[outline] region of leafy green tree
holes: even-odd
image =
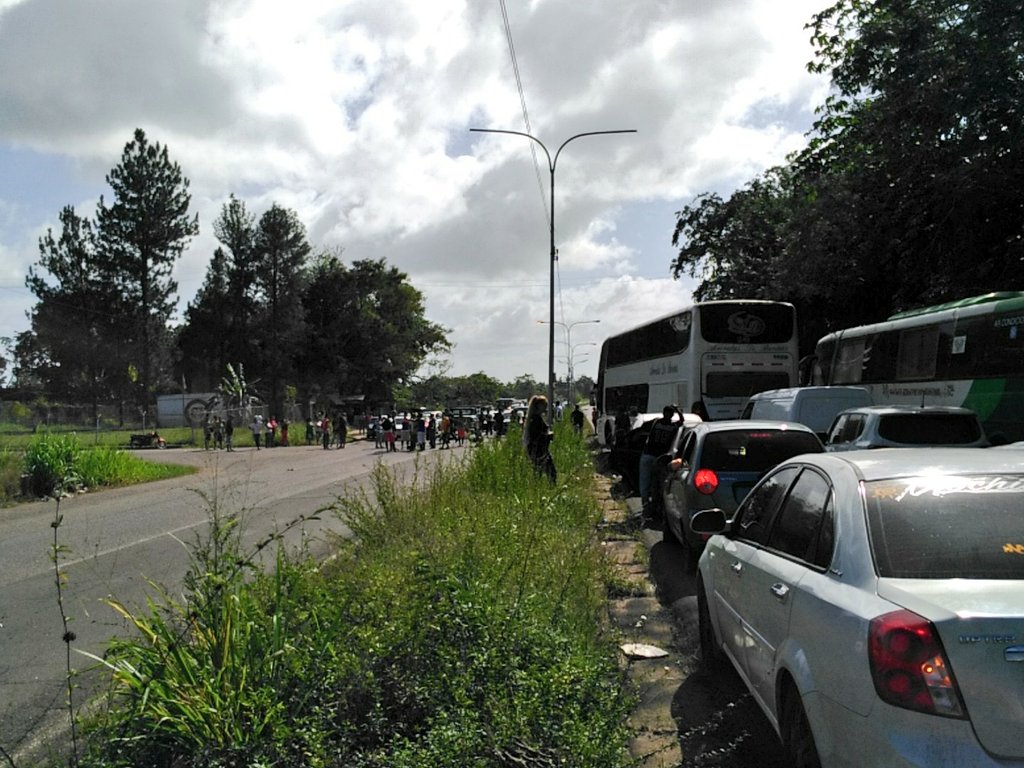
[[[702,278],[694,294],[697,300],[737,298],[764,298],[777,289],[773,279],[782,251],[782,230],[788,219],[788,202],[783,192],[785,171],[781,169],[773,169],[735,193],[727,201],[713,193],[700,195],[694,203],[678,212],[672,244],[681,250],[670,266],[674,277],[685,275]]]
[[[275,203],[259,220],[254,241],[254,270],[256,297],[261,313],[259,327],[252,331],[258,346],[259,369],[268,388],[268,402],[273,410],[280,413],[284,398],[284,386],[295,373],[293,362],[304,339],[302,296],[306,282],[305,262],[311,248],[307,241],[305,228],[294,212]]]
[[[516,377],[513,382],[509,383],[506,387],[503,396],[509,396],[521,400],[527,400],[537,394],[546,394],[548,384],[537,381],[530,375],[525,373]]]
[[[882,318],[899,309],[1021,285],[1024,274],[1024,175],[1024,112],[1018,107],[1024,100],[1024,2],[1020,0],[841,0],[815,16],[809,27],[817,54],[809,69],[831,75],[834,91],[821,108],[807,148],[726,199],[705,194],[678,213],[674,241],[681,251],[671,266],[675,275],[701,276],[698,299],[742,295],[794,301],[800,314],[805,348],[827,330]]]
[[[997,0],[886,0],[882,2],[843,0],[816,15],[810,27],[817,54],[811,70],[830,74],[836,93],[823,106],[810,146],[792,160],[807,204],[794,231],[794,246],[821,275],[836,263],[835,251],[842,246],[864,288],[853,297],[855,306],[885,313],[894,309],[989,291],[1020,283],[1024,261],[1024,200],[1019,193],[1024,177],[1022,158],[1024,79],[1024,2]],[[889,298],[879,307],[879,296]]]
[[[394,386],[412,376],[430,353],[449,348],[445,329],[425,319],[422,294],[408,283],[407,275],[381,261],[355,261],[350,268],[343,265],[337,253],[320,255],[311,269],[309,283],[303,298],[306,332],[299,367],[312,379],[341,394],[363,394],[373,402],[390,401]]]
[[[151,144],[142,129],[136,129],[133,140],[125,146],[120,162],[105,178],[113,192],[113,202],[108,206],[101,196],[97,209],[99,252],[104,270],[120,299],[120,334],[132,351],[132,362],[138,370],[139,397],[142,404],[150,403],[161,375],[168,374],[167,324],[176,303],[177,284],[172,277],[174,265],[198,230],[198,218],[188,213],[190,203],[189,184],[178,165],[169,159],[167,148],[157,143]]]
[[[83,401],[91,404],[94,418],[100,401],[107,399],[126,383],[123,349],[119,341],[118,324],[121,300],[99,257],[95,232],[90,221],[77,215],[70,205],[60,212],[61,231],[56,237],[51,229],[39,241],[40,261],[29,269],[26,285],[39,301],[30,312],[31,329],[19,334],[15,347],[15,374],[22,385],[35,383],[43,388],[52,399]]]

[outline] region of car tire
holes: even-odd
[[[808,718],[802,704],[799,693],[794,686],[790,685],[783,698],[780,726],[784,749],[789,759],[789,764],[795,768],[821,768],[821,764]]]
[[[724,665],[724,653],[715,641],[714,632],[711,621],[705,588],[702,578],[698,577],[696,586],[698,617],[698,636],[701,662],[705,668],[711,671],[721,669]]]

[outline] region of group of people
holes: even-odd
[[[491,434],[501,438],[506,432],[507,424],[503,413],[499,409],[492,414],[482,412],[475,417],[457,418],[452,411],[446,410],[438,414],[419,412],[397,416],[393,413],[381,417],[374,431],[375,447],[397,453],[399,443],[408,451],[461,446],[469,439],[471,425],[478,436]],[[557,474],[550,449],[553,433],[545,420],[548,404],[546,396],[538,395],[530,400],[523,422],[523,441],[526,452],[538,473],[545,475],[554,484]],[[325,450],[335,445],[343,449],[347,444],[348,420],[342,411],[332,416],[323,412],[314,419],[309,419],[306,425],[306,445],[321,444]],[[289,446],[289,421],[271,416],[265,420],[262,415],[255,415],[249,426],[256,449]],[[208,415],[204,422],[204,448],[233,450],[234,420],[229,414],[226,418]],[[578,434],[582,432],[584,416],[578,404],[570,415],[573,427]]]
[[[465,420],[456,418],[451,411],[445,410],[439,414],[422,412],[406,413],[400,417],[395,414],[386,414],[380,418],[374,431],[375,446],[388,452],[397,452],[399,443],[407,450],[424,450],[428,447],[433,448],[449,448],[454,444],[461,447],[469,438],[469,430]]]
[[[258,451],[262,446],[268,448],[289,445],[289,430],[290,422],[284,418],[279,421],[274,415],[264,421],[262,415],[256,415],[250,425],[254,445]]]
[[[348,433],[348,420],[344,412],[339,411],[332,417],[325,412],[321,412],[315,419],[308,419],[306,426],[306,445],[321,444],[325,450],[330,449],[333,444],[342,449],[346,448]]]
[[[234,422],[230,414],[225,420],[218,416],[212,416],[208,414],[204,420],[203,427],[204,450],[215,450],[224,449],[228,451],[233,451]]]

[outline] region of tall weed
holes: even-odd
[[[592,473],[583,445],[568,429],[556,439],[557,487],[535,473],[518,440],[492,441],[476,447],[466,458],[429,469],[420,466],[413,483],[400,483],[394,474],[378,466],[369,492],[339,500],[336,511],[354,534],[338,543],[336,557],[323,569],[305,558],[279,555],[272,575],[248,567],[253,558],[238,551],[236,520],[214,514],[213,535],[197,549],[182,599],[163,593],[143,616],[112,603],[140,632],[139,639],[113,642],[103,660],[113,672],[115,705],[93,725],[83,766],[152,765],[202,767],[246,765],[380,767],[552,765],[618,768],[626,764],[628,698],[623,693],[614,648],[602,631],[601,563],[592,533],[599,513],[586,485]]]
[[[44,497],[75,490],[80,486],[81,482],[77,466],[77,461],[82,449],[75,433],[57,434],[45,433],[34,439],[25,452],[25,470],[29,480],[29,490],[37,496]]]

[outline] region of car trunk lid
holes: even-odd
[[[1024,721],[1024,593],[1018,580],[928,579],[880,579],[878,592],[880,596],[931,621],[938,633],[976,735],[983,747],[992,754],[1007,758],[1024,759],[1024,740],[1020,739],[1021,725]]]

